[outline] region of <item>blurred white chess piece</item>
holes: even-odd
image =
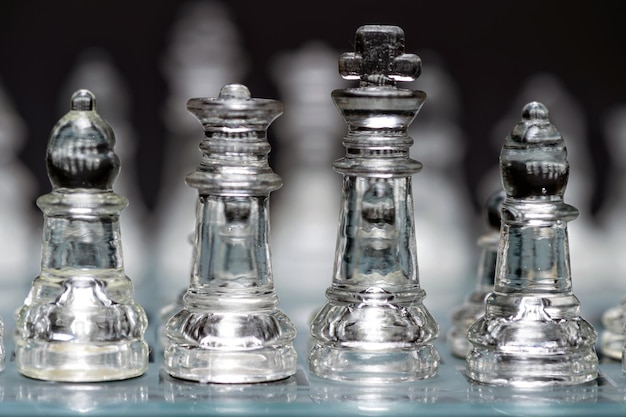
[[[611,168],[607,176],[608,183],[606,196],[602,207],[597,214],[601,228],[602,235],[606,243],[605,249],[606,251],[602,258],[607,265],[609,274],[612,278],[607,287],[615,290],[622,294],[620,298],[626,298],[626,281],[622,278],[626,270],[626,207],[626,190],[623,185],[626,178],[626,104],[613,107],[608,111],[603,122],[603,131],[607,148],[611,159]]]
[[[241,45],[237,29],[231,20],[225,3],[213,1],[184,2],[169,33],[169,41],[161,65],[170,92],[163,109],[167,138],[162,184],[157,200],[153,228],[156,260],[154,264],[161,292],[160,305],[173,302],[180,293],[188,288],[192,255],[191,236],[195,227],[195,207],[198,192],[185,184],[185,176],[194,170],[202,156],[198,148],[203,136],[197,120],[187,111],[186,104],[191,97],[215,97],[225,84],[241,82],[246,68],[246,58]]]
[[[462,170],[467,144],[459,119],[461,110],[460,96],[455,82],[445,68],[439,56],[432,52],[420,52],[423,63],[420,78],[405,87],[426,92],[427,99],[408,130],[415,143],[410,149],[410,157],[423,163],[423,170],[412,177],[418,264],[421,285],[427,293],[427,304],[447,307],[461,300],[464,295],[473,286],[477,251],[474,241],[476,233],[470,226],[474,213]],[[450,298],[450,288],[455,288],[459,299]]]
[[[570,167],[570,174],[564,200],[578,209],[580,213],[579,217],[568,225],[570,255],[573,281],[577,294],[584,297],[585,293],[598,285],[598,281],[609,277],[600,277],[598,271],[603,267],[602,242],[600,232],[594,221],[591,211],[591,204],[594,176],[592,162],[589,157],[586,117],[583,109],[561,80],[553,74],[545,73],[537,73],[527,79],[506,113],[493,129],[492,142],[494,146],[500,146],[510,127],[516,123],[520,116],[519,109],[530,101],[539,101],[550,109],[550,118],[562,135],[566,142]],[[499,161],[494,161],[494,168],[484,177],[482,185],[485,194],[502,185],[497,165]]]
[[[330,95],[333,90],[345,87],[345,82],[337,71],[338,52],[319,42],[311,42],[294,51],[284,52],[273,60],[272,73],[285,109],[283,116],[274,123],[279,149],[276,171],[283,179],[283,187],[272,195],[272,223],[271,238],[275,287],[283,310],[295,323],[302,334],[307,334],[312,314],[325,303],[325,290],[332,284],[332,279],[340,204],[342,177],[332,169],[332,162],[343,154],[342,138],[346,131],[346,126]]]
[[[61,115],[68,111],[68,99],[75,90],[88,89],[96,96],[98,113],[110,124],[115,134],[116,141],[115,150],[121,161],[121,171],[113,187],[115,192],[129,199],[129,206],[119,215],[122,233],[122,247],[126,274],[131,278],[138,293],[145,294],[144,280],[151,271],[145,267],[153,261],[148,252],[147,220],[148,211],[140,192],[134,159],[137,141],[135,132],[130,119],[130,105],[131,101],[128,84],[107,51],[96,47],[87,49],[80,54],[73,68],[60,89],[58,108]]]
[[[12,314],[21,304],[33,280],[39,271],[41,248],[41,218],[37,216],[33,203],[37,193],[37,187],[35,177],[18,158],[18,153],[24,143],[26,135],[26,126],[14,107],[12,100],[5,88],[0,83],[0,179],[0,235],[4,238],[0,239],[0,267],[3,275],[0,281],[0,311],[7,327],[5,334],[11,334],[7,326],[12,326]]]

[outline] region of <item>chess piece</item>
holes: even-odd
[[[462,169],[467,147],[467,139],[459,121],[462,113],[460,92],[453,78],[449,73],[441,57],[431,51],[425,51],[419,54],[424,63],[420,77],[404,87],[428,92],[428,102],[420,111],[419,115],[409,127],[409,135],[416,140],[409,152],[411,158],[428,162],[420,173],[412,178],[412,187],[428,198],[415,198],[413,203],[415,228],[418,237],[417,248],[421,284],[427,287],[429,302],[441,311],[457,307],[459,299],[451,296],[450,287],[456,287],[461,295],[467,293],[475,284],[473,274],[467,272],[473,270],[473,260],[478,255],[471,238],[480,230],[471,230],[474,210],[462,209],[471,206],[471,200]],[[441,262],[441,255],[445,251],[447,262]]]
[[[19,373],[37,379],[78,382],[118,380],[135,377],[144,373],[148,365],[148,347],[143,338],[147,325],[144,309],[134,301],[132,283],[124,273],[119,216],[128,203],[127,199],[114,193],[111,188],[120,168],[119,159],[113,150],[115,139],[112,127],[97,114],[94,94],[86,90],[79,90],[72,95],[70,111],[54,126],[49,141],[46,158],[48,173],[53,189],[51,193],[42,196],[36,201],[44,215],[41,273],[34,281],[27,298],[17,314],[15,348],[15,362]]]
[[[159,341],[164,342],[162,333],[165,322],[183,306],[182,297],[188,286],[178,278],[189,273],[195,217],[194,204],[197,197],[195,191],[184,184],[184,177],[196,168],[197,136],[197,120],[184,108],[188,98],[198,94],[208,96],[227,84],[237,82],[245,75],[247,63],[237,26],[233,23],[226,3],[217,1],[192,1],[183,3],[168,34],[168,43],[161,63],[169,94],[163,110],[167,137],[162,183],[157,200],[153,221],[155,262],[154,275],[159,283],[160,323],[158,333]]]
[[[567,138],[568,159],[571,169],[564,197],[569,203],[580,210],[577,220],[568,226],[568,234],[570,238],[569,251],[572,259],[577,260],[571,265],[572,273],[576,278],[576,287],[581,294],[593,292],[600,282],[604,285],[610,285],[611,275],[607,272],[606,263],[603,256],[598,256],[598,252],[588,248],[602,248],[606,238],[601,232],[591,213],[591,199],[593,195],[594,171],[588,144],[586,114],[581,104],[567,88],[563,80],[553,74],[540,72],[532,75],[526,80],[506,114],[495,127],[492,137],[492,142],[500,151],[502,138],[519,119],[519,109],[531,101],[539,101],[550,109],[559,109],[551,112],[551,120],[558,126],[563,137]],[[490,180],[485,181],[486,187],[485,194],[497,187],[501,186],[499,168],[495,165],[489,174]]]
[[[0,235],[6,237],[0,241],[0,269],[6,272],[0,281],[0,314],[12,314],[22,304],[20,299],[29,288],[28,282],[38,273],[39,260],[32,256],[33,245],[40,245],[41,233],[37,225],[39,220],[32,205],[37,195],[37,184],[35,176],[19,158],[18,154],[23,147],[26,137],[27,128],[14,105],[12,97],[2,84],[0,85],[0,175],[2,179],[0,189]],[[10,334],[12,329],[6,328]],[[5,323],[10,326],[11,322]]]
[[[274,288],[269,247],[269,193],[281,187],[283,181],[269,167],[267,155],[271,150],[265,134],[269,124],[282,113],[282,104],[276,100],[252,99],[246,86],[231,83],[223,87],[218,98],[193,98],[188,101],[187,109],[199,119],[205,130],[205,138],[200,145],[203,155],[201,166],[186,177],[187,184],[198,190],[197,220],[191,281],[183,301],[184,307],[170,318],[165,327],[165,370],[174,377],[202,382],[233,383],[246,383],[278,380],[295,374],[297,355],[293,346],[296,330],[289,318],[277,308],[278,299]]]
[[[479,238],[478,245],[482,248],[477,274],[477,280],[475,288],[468,294],[463,305],[456,309],[452,316],[452,325],[447,335],[447,341],[452,353],[457,357],[465,358],[471,346],[467,338],[467,334],[470,326],[483,315],[485,309],[484,302],[485,298],[493,291],[496,268],[497,255],[500,237],[500,229],[501,225],[500,212],[501,204],[505,197],[505,192],[501,190],[491,195],[486,204],[485,208],[489,231]]]
[[[566,147],[561,135],[549,119],[547,107],[538,102],[530,102],[523,108],[522,119],[514,128],[506,139],[500,155],[502,182],[507,195],[502,205],[502,224],[494,290],[485,300],[485,315],[470,327],[468,337],[472,347],[466,358],[467,374],[471,379],[481,383],[531,387],[546,385],[576,385],[594,380],[598,374],[598,359],[594,350],[597,334],[593,326],[580,317],[580,303],[572,291],[567,223],[577,217],[579,210],[563,202],[569,171]]]
[[[626,110],[626,106],[621,105],[610,110],[606,115],[604,126],[606,141],[612,161],[612,170],[608,176],[609,184],[607,188],[612,191],[607,195],[605,204],[600,213],[602,232],[606,245],[603,260],[610,259],[611,272],[607,271],[606,276],[611,278],[611,282],[606,284],[606,288],[616,294],[624,294],[624,281],[620,278],[626,271],[626,257],[623,256],[626,245],[626,222],[624,218],[624,210],[626,210],[626,195],[622,186],[626,172]],[[613,305],[602,313],[603,330],[601,334],[600,345],[600,350],[603,355],[614,360],[622,360],[626,341],[626,298],[622,295],[622,300],[617,305]],[[623,366],[626,372],[626,360]]]
[[[603,312],[601,320],[604,329],[601,334],[600,345],[600,350],[602,354],[612,359],[622,361],[624,372],[626,372],[626,360],[623,359],[624,351],[626,351],[626,300],[622,300],[619,304],[611,307]]]
[[[328,245],[336,238],[337,211],[340,203],[341,179],[329,168],[331,161],[338,158],[342,147],[336,138],[345,131],[345,126],[327,92],[340,87],[342,79],[337,76],[336,64],[337,54],[323,43],[316,42],[305,45],[296,51],[283,53],[274,61],[273,72],[286,111],[274,126],[280,150],[276,168],[280,175],[289,178],[272,204],[272,217],[278,220],[272,225],[272,243],[273,265],[276,287],[280,290],[282,310],[294,321],[298,330],[307,335],[312,315],[324,304],[324,292],[327,282],[318,278],[332,275],[332,262],[334,258],[334,245]],[[294,230],[298,230],[298,238],[294,240]],[[329,195],[321,200],[323,194]]]
[[[32,255],[32,247],[40,238],[36,232],[35,222],[31,205],[35,195],[36,183],[34,176],[18,158],[18,152],[25,140],[26,126],[16,110],[8,92],[0,83],[0,175],[2,179],[0,189],[0,235],[6,237],[0,241],[0,269],[5,272],[0,282],[0,315],[5,318],[14,313],[21,303],[19,299],[28,289],[28,282],[37,272],[37,261]],[[3,338],[4,334],[13,334],[12,320],[5,323],[0,319],[0,370],[4,369],[6,356]]]
[[[339,60],[339,72],[345,79],[360,79],[359,87],[332,91],[332,97],[348,125],[348,132],[343,141],[346,151],[345,157],[334,162],[334,169],[343,175],[343,189],[333,282],[326,292],[327,302],[315,317],[311,326],[311,333],[314,343],[309,356],[309,367],[314,374],[330,379],[375,382],[406,381],[431,377],[437,373],[440,357],[433,344],[438,334],[438,326],[423,304],[425,293],[419,284],[412,202],[411,175],[418,172],[423,165],[409,158],[409,148],[413,142],[406,130],[426,98],[425,92],[397,88],[395,83],[414,79],[420,72],[421,62],[418,56],[404,53],[404,32],[397,26],[366,25],[356,31],[354,53],[344,53]]]

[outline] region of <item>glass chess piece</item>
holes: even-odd
[[[37,273],[38,260],[33,260],[31,247],[42,239],[37,235],[31,203],[35,195],[35,178],[26,165],[21,162],[18,155],[25,141],[27,129],[15,106],[11,94],[5,87],[4,81],[0,79],[0,177],[2,181],[0,188],[0,235],[6,237],[0,241],[0,269],[5,272],[0,283],[0,317],[8,317],[22,304],[20,299],[29,287],[26,277],[30,278]],[[4,345],[4,334],[11,334],[13,330],[10,322],[4,323],[0,318],[0,370],[5,369],[6,349]]]
[[[327,167],[329,162],[341,156],[342,144],[335,139],[345,131],[345,125],[333,102],[328,97],[328,92],[341,87],[345,87],[346,81],[337,76],[337,52],[323,43],[313,41],[293,51],[284,51],[273,61],[272,72],[283,104],[288,111],[273,126],[280,151],[274,165],[276,170],[289,179],[272,202],[272,218],[280,221],[272,223],[272,249],[275,284],[281,291],[281,305],[283,310],[294,322],[298,331],[307,334],[312,317],[325,302],[324,292],[329,283],[318,277],[331,277],[335,246],[330,243],[336,238],[337,212],[340,203],[341,185],[340,177]],[[298,230],[298,239],[293,238],[294,230]],[[322,199],[320,195],[329,194]]]
[[[14,311],[21,303],[21,299],[16,305],[16,296],[22,297],[29,287],[24,278],[34,276],[39,270],[39,259],[33,259],[31,251],[33,244],[40,244],[41,239],[40,231],[36,225],[39,220],[38,214],[32,207],[32,202],[37,196],[37,181],[34,174],[25,163],[20,160],[19,155],[24,149],[27,140],[28,126],[16,108],[14,97],[6,87],[4,81],[0,78],[0,175],[2,182],[0,189],[0,235],[12,238],[0,240],[0,268],[5,271],[12,271],[0,280],[0,303],[2,312]]]
[[[269,245],[269,193],[281,187],[282,179],[269,168],[267,155],[271,149],[266,137],[266,131],[271,122],[283,112],[280,101],[265,99],[252,99],[248,88],[239,84],[230,84],[223,87],[218,98],[193,98],[188,101],[187,108],[204,125],[205,139],[199,144],[204,157],[197,169],[186,177],[187,184],[198,190],[196,229],[190,285],[183,299],[183,307],[167,321],[164,332],[166,338],[164,368],[173,377],[201,382],[224,383],[246,383],[279,380],[295,374],[297,358],[293,343],[297,331],[290,319],[277,308],[278,299],[274,288]]]
[[[48,145],[46,159],[52,192],[38,198],[37,203],[44,215],[41,270],[16,318],[15,359],[17,370],[24,375],[36,379],[75,382],[119,380],[139,376],[146,371],[148,364],[148,347],[143,337],[147,326],[145,310],[133,299],[132,281],[124,274],[119,214],[128,204],[127,199],[114,193],[111,188],[120,168],[119,159],[114,152],[115,138],[112,128],[96,111],[95,97],[89,90],[78,90],[72,96],[70,110],[53,128]]]
[[[426,293],[419,285],[412,201],[411,175],[420,171],[422,164],[409,158],[409,149],[413,141],[406,131],[426,98],[425,92],[396,88],[397,81],[410,81],[419,75],[421,62],[418,56],[404,53],[404,32],[397,26],[365,25],[356,30],[354,53],[344,53],[339,60],[339,71],[344,78],[361,80],[359,87],[332,91],[332,97],[348,125],[348,132],[343,141],[346,151],[345,156],[334,163],[334,169],[343,175],[343,188],[333,281],[326,292],[327,302],[316,315],[311,325],[311,335],[314,343],[309,356],[309,368],[315,374],[329,379],[378,383],[415,380],[430,377],[438,372],[440,357],[433,344],[439,332],[438,325],[422,303]]]
[[[195,190],[187,186],[181,179],[196,168],[197,136],[197,121],[182,104],[195,94],[208,96],[223,86],[244,78],[249,69],[247,54],[244,48],[239,27],[234,23],[229,3],[220,1],[191,1],[182,2],[167,33],[167,44],[162,57],[161,69],[168,88],[168,95],[165,100],[163,114],[166,130],[165,157],[160,189],[158,193],[153,219],[153,250],[156,255],[153,263],[154,273],[159,283],[159,295],[158,299],[160,324],[156,330],[160,348],[164,346],[163,326],[171,316],[183,307],[182,299],[187,289],[187,283],[182,284],[178,279],[181,275],[189,273],[195,218],[194,203],[198,197]]]
[[[481,249],[480,259],[477,274],[477,281],[474,289],[467,295],[463,304],[452,313],[452,325],[447,335],[447,341],[453,355],[464,359],[471,347],[467,335],[470,326],[485,313],[484,299],[494,290],[494,284],[497,256],[500,239],[500,229],[501,225],[500,212],[501,204],[505,198],[505,192],[501,190],[492,194],[484,206],[489,230],[478,239],[478,245]]]
[[[494,290],[485,300],[485,314],[469,328],[468,337],[472,347],[466,358],[466,369],[469,379],[482,383],[528,387],[583,384],[594,380],[598,375],[598,359],[594,348],[598,336],[593,326],[580,317],[580,303],[572,290],[567,222],[577,218],[578,210],[563,201],[569,170],[566,147],[562,136],[548,118],[548,110],[541,102],[530,102],[523,108],[522,119],[506,138],[500,156],[502,183],[507,195],[502,204],[502,223],[497,262]]]
[[[460,89],[441,55],[431,50],[421,50],[420,54],[423,64],[421,75],[415,81],[405,84],[404,88],[428,91],[427,105],[420,109],[419,116],[409,125],[408,135],[418,139],[410,148],[409,157],[428,162],[424,170],[412,178],[412,188],[428,198],[415,198],[413,203],[415,228],[418,235],[417,248],[421,283],[428,283],[428,299],[430,305],[436,305],[439,311],[449,311],[458,306],[458,298],[450,296],[450,288],[456,288],[463,295],[474,286],[474,276],[467,271],[474,271],[474,260],[478,254],[471,237],[483,229],[474,230],[476,224],[473,211],[462,209],[473,204],[464,176],[463,166],[469,142],[461,122],[463,111]],[[441,253],[446,253],[446,262],[441,261]]]
[[[168,32],[168,43],[163,56],[162,72],[168,85],[169,94],[164,107],[164,117],[167,133],[163,185],[158,193],[154,220],[154,251],[157,255],[154,263],[155,275],[159,282],[159,325],[156,330],[159,348],[165,347],[164,326],[168,319],[183,307],[183,297],[187,289],[187,284],[181,284],[177,277],[189,273],[193,241],[193,232],[195,219],[193,202],[197,199],[196,191],[179,180],[196,167],[195,152],[197,148],[197,120],[181,104],[194,94],[208,95],[226,85],[242,78],[248,70],[247,54],[243,47],[239,29],[233,21],[228,4],[218,1],[191,1],[181,5]],[[182,242],[175,245],[171,242]]]
[[[610,308],[603,312],[601,320],[604,328],[601,334],[600,343],[600,350],[602,354],[612,359],[622,361],[622,368],[626,373],[626,359],[623,358],[626,351],[626,300],[623,301],[617,305]]]
[[[622,254],[626,239],[626,219],[623,212],[626,207],[626,193],[622,185],[626,175],[626,105],[620,104],[608,111],[605,117],[604,127],[606,142],[612,161],[612,169],[609,173],[607,189],[612,190],[606,197],[606,201],[599,215],[603,239],[606,243],[605,251],[608,255],[602,259],[611,259],[610,265],[611,271],[607,271],[605,275],[612,278],[612,283],[607,285],[611,290],[611,294],[622,294],[624,290],[623,280],[615,278],[624,274],[626,270],[626,259]],[[626,298],[622,297],[621,301],[602,312],[602,322],[603,328],[600,339],[600,350],[603,356],[613,360],[622,361],[626,340],[625,328],[626,324]],[[626,360],[621,365],[626,373]]]

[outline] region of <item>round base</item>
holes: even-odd
[[[92,344],[72,342],[54,342],[30,340],[24,340],[17,338],[15,349],[15,358],[17,370],[25,376],[36,379],[63,382],[93,382],[123,380],[139,376],[145,373],[148,367],[148,345],[142,340],[123,341],[117,342]]]
[[[231,351],[220,350],[189,346],[170,344],[165,348],[164,368],[173,377],[204,383],[249,383],[275,381],[286,378],[295,374],[297,366],[297,355],[293,346],[270,346],[258,349]]]
[[[615,360],[622,360],[622,352],[624,349],[626,338],[623,333],[615,333],[607,329],[602,332],[600,344],[600,350],[603,355]]]
[[[624,349],[626,341],[626,335],[624,332],[624,328],[626,324],[626,303],[623,302],[618,305],[606,310],[602,316],[602,322],[604,329],[601,335],[600,344],[600,351],[605,356],[615,360],[622,360],[622,352]]]
[[[452,354],[457,357],[465,359],[472,346],[467,337],[468,328],[462,328],[457,326],[453,326],[450,330],[447,335],[447,342]]]
[[[413,381],[432,377],[438,372],[440,357],[433,345],[429,344],[415,347],[415,349],[370,351],[344,348],[317,343],[311,351],[309,358],[309,366],[311,371],[318,376],[334,380],[363,382],[364,383],[381,383]]]
[[[583,384],[592,381],[598,377],[598,357],[592,349],[586,349],[570,352],[556,354],[534,355],[519,353],[512,354],[481,348],[474,348],[467,354],[466,365],[467,376],[473,380],[481,383],[513,386],[518,387],[529,387]]]

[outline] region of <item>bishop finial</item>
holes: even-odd
[[[548,109],[540,102],[530,102],[522,109],[522,119],[513,129],[505,141],[500,157],[503,185],[507,193],[510,197],[523,199],[550,198],[562,199],[569,175],[569,168],[565,143],[560,133],[550,120]]]
[[[88,111],[95,110],[96,102],[95,95],[87,89],[82,89],[77,91],[72,95],[71,99],[70,110],[75,111]]]
[[[370,86],[395,85],[395,81],[411,81],[417,78],[421,71],[421,60],[417,55],[404,53],[405,43],[404,31],[398,26],[373,25],[365,25],[357,29],[355,37],[355,52],[346,52],[339,58],[339,71],[344,79],[361,79],[361,86]]]
[[[69,112],[59,120],[52,130],[48,146],[46,159],[49,178],[54,188],[92,188],[106,190],[110,190],[115,179],[119,173],[120,163],[119,157],[114,153],[115,137],[111,127],[96,111],[95,96],[90,91],[83,89],[77,91],[72,95]]]

